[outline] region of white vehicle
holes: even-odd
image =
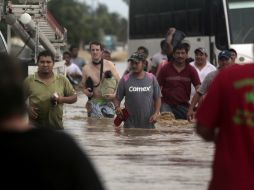
[[[150,56],[161,50],[159,46],[161,40],[164,39],[167,32],[170,26],[182,31],[188,36],[184,39],[191,45],[190,56],[194,58],[194,50],[198,47],[203,47],[207,49],[209,58],[212,63],[216,65],[216,56],[221,49],[234,48],[238,53],[237,63],[244,63],[253,61],[254,25],[253,19],[254,11],[254,0],[155,0],[130,0],[129,15],[129,52],[131,53],[136,50],[138,46],[144,46],[148,48]]]
[[[3,52],[6,53],[8,52],[7,47],[6,41],[5,40],[0,30],[0,52],[3,53]]]
[[[48,50],[55,56],[55,60],[54,71],[58,73],[64,73],[64,62],[61,55],[61,48],[66,46],[66,34],[67,30],[59,25],[52,15],[47,9],[47,0],[19,0],[19,4],[13,4],[12,1],[6,1],[0,0],[0,21],[8,25],[7,30],[7,40],[8,46],[12,55],[16,56],[22,64],[25,70],[27,70],[26,74],[31,74],[37,70],[36,59],[39,53],[44,50]],[[6,44],[4,39],[1,34],[0,48],[6,49]],[[16,34],[13,37],[11,30]]]

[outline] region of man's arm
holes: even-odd
[[[115,97],[113,100],[113,103],[115,107],[115,112],[118,117],[122,117],[123,118],[124,117],[121,106],[119,105],[121,105],[121,101],[117,99],[119,98]]]
[[[226,78],[222,75],[221,75],[216,78],[214,82],[209,88],[210,88],[203,103],[201,105],[197,111],[196,119],[197,117],[196,131],[204,140],[209,141],[215,141],[221,125],[222,125],[221,120],[221,116],[225,111],[223,107],[224,98],[226,98],[222,95],[225,94],[224,89],[225,89],[225,85],[223,79]],[[202,83],[201,87],[204,84]]]
[[[120,80],[120,76],[117,70],[116,69],[115,65],[111,62],[110,61],[110,65],[112,73],[114,77],[117,81],[119,83]]]
[[[77,77],[78,76],[82,77],[82,72],[79,67],[75,65],[76,66],[75,71],[76,69],[75,73]]]
[[[155,111],[153,115],[150,117],[149,122],[154,123],[156,122],[158,117],[160,113],[161,102],[161,98],[160,97],[156,99],[154,103],[154,107]]]
[[[156,99],[154,103],[155,113],[156,114],[158,115],[160,112],[161,102],[161,98],[160,97]]]
[[[27,77],[24,81],[23,86],[24,94],[26,102],[27,102],[28,110],[29,117],[33,119],[37,119],[39,114],[37,112],[38,108],[32,105],[30,105],[30,103],[28,99],[29,95],[30,95],[29,82],[29,77]]]
[[[116,96],[113,100],[113,103],[115,107],[115,109],[119,107],[120,107],[121,102],[117,99],[117,98]]]
[[[194,87],[195,87],[195,88],[196,93],[199,87],[200,87],[201,83],[198,73],[194,67],[190,65],[191,71],[191,82]]]
[[[82,82],[81,83],[83,87],[83,93],[88,97],[92,97],[93,93],[94,92],[90,92],[86,85],[87,76],[86,72],[88,65],[84,65],[82,72]]]
[[[166,40],[168,45],[168,54],[171,55],[173,51],[172,40],[173,40],[173,36],[176,30],[175,28],[169,28]]]
[[[113,103],[115,107],[115,109],[120,108],[121,102],[125,95],[124,90],[124,79],[122,78],[119,83],[117,89],[116,95],[113,99]]]
[[[158,117],[160,113],[161,101],[161,92],[159,84],[156,78],[154,76],[153,79],[153,89],[154,95],[153,93],[154,105],[154,110],[155,110],[153,115],[150,117],[149,122],[155,123],[156,122]]]
[[[76,91],[73,95],[64,97],[63,96],[59,96],[57,99],[57,102],[60,104],[66,103],[69,104],[75,103],[77,100],[77,96]]]
[[[65,95],[61,96],[58,96],[56,99],[59,104],[67,103],[70,104],[75,103],[77,100],[77,94],[70,82],[65,76],[64,79],[64,87],[63,92],[64,90],[63,94]]]
[[[196,104],[200,102],[200,100],[204,94],[206,94],[209,87],[211,83],[211,76],[213,75],[209,74],[205,77],[205,78],[202,83],[199,87],[200,88],[196,89],[196,92],[192,99],[187,115],[189,121],[193,119],[194,112],[193,110],[196,105]]]
[[[202,94],[200,94],[197,90],[193,97],[191,101],[191,103],[188,110],[187,115],[187,117],[189,121],[193,120],[194,116],[194,109],[197,104],[200,100],[202,96]]]
[[[199,89],[200,85],[201,84],[195,86],[196,93],[198,89]]]
[[[123,116],[123,114],[121,108],[121,102],[125,95],[124,85],[124,81],[125,82],[123,78],[122,78],[119,83],[117,89],[116,95],[113,100],[113,103],[115,107],[116,114],[122,116]]]

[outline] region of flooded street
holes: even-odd
[[[79,98],[76,104],[65,106],[65,115],[64,124],[67,132],[72,135],[85,150],[92,160],[100,175],[107,190],[152,190],[156,189],[161,190],[167,190],[171,189],[178,190],[202,190],[207,189],[207,184],[210,178],[211,167],[211,163],[213,152],[213,145],[210,143],[204,143],[195,133],[192,125],[180,126],[173,126],[169,127],[157,125],[157,128],[153,130],[142,130],[134,129],[122,130],[119,133],[115,132],[112,119],[100,119],[102,120],[87,118],[84,106],[87,98],[81,93],[79,93]],[[122,74],[125,67],[125,64],[116,64]]]

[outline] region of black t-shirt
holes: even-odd
[[[19,189],[50,190],[80,190],[87,189],[91,190],[94,189],[98,190],[103,189],[100,181],[92,165],[86,156],[75,142],[66,134],[61,131],[52,131],[48,129],[33,129],[26,132],[0,132],[0,170],[2,174],[0,180],[0,189]]]

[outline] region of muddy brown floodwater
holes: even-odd
[[[115,132],[112,119],[95,119],[87,118],[84,106],[87,99],[80,91],[77,103],[65,106],[64,117],[64,121],[65,131],[73,136],[90,157],[98,172],[106,189],[111,190],[184,190],[202,190],[206,189],[211,175],[211,163],[213,155],[213,144],[203,142],[196,134],[192,125],[178,126],[172,126],[170,127],[157,125],[155,130],[151,130],[131,129]],[[125,64],[116,64],[121,74],[125,68]]]

